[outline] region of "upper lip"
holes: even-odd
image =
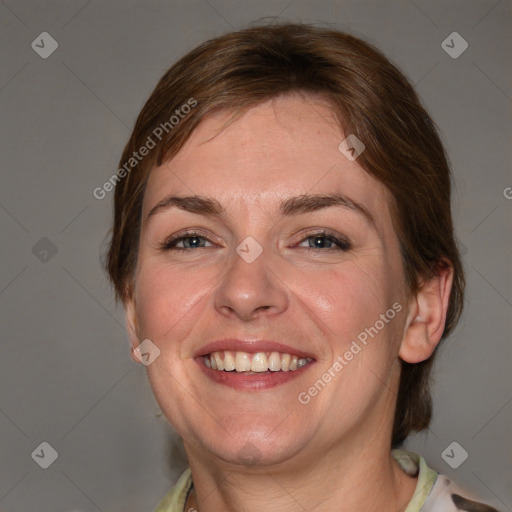
[[[291,355],[295,355],[301,358],[308,358],[315,359],[312,354],[302,351],[288,345],[269,340],[251,340],[229,339],[224,339],[211,342],[200,348],[194,355],[194,357],[204,356],[213,352],[227,350],[234,351],[238,351],[250,353],[263,352],[276,352],[287,353]]]

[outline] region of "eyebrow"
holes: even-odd
[[[334,206],[341,206],[349,209],[365,217],[367,221],[375,226],[375,221],[371,213],[366,207],[342,194],[336,193],[331,194],[305,194],[288,198],[282,201],[279,206],[279,211],[282,216],[291,216],[315,211]],[[156,214],[174,207],[178,208],[184,211],[200,215],[222,217],[225,212],[224,208],[216,199],[198,195],[190,196],[183,196],[169,195],[159,202],[151,209],[146,218],[146,222]]]

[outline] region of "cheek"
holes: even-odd
[[[137,309],[141,336],[152,339],[158,344],[158,340],[174,335],[182,331],[191,320],[199,309],[200,302],[206,299],[215,284],[215,273],[196,268],[189,271],[185,269],[163,264],[153,266],[149,262],[140,268],[137,277],[136,295]]]
[[[330,345],[330,353],[327,360],[322,361],[322,371],[334,370],[336,384],[330,388],[337,403],[342,403],[354,413],[378,397],[382,391],[383,383],[390,381],[398,355],[398,351],[401,339],[400,331],[404,324],[404,309],[399,287],[395,285],[382,264],[368,261],[368,264],[359,263],[348,263],[336,271],[331,270],[309,282],[309,294],[303,287],[301,299],[305,301],[310,297],[308,303],[318,316],[325,327],[323,331]],[[323,397],[328,401],[328,393]]]
[[[350,362],[344,369],[344,374],[353,376],[341,386],[346,390],[346,386],[359,386],[357,376],[366,375],[365,368],[370,368],[373,373],[383,379],[396,358],[400,340],[400,329],[403,325],[403,314],[404,310],[400,293],[400,288],[388,274],[390,269],[370,258],[366,263],[360,262],[348,262],[335,271],[332,267],[324,272],[301,277],[301,286],[295,290],[301,302],[307,305],[307,310],[316,317],[316,324],[320,326],[330,346],[330,353],[324,363],[330,365],[337,357],[346,355]]]
[[[301,297],[334,332],[350,331],[352,327],[364,327],[364,323],[371,319],[375,320],[392,305],[393,288],[380,268],[371,265],[352,262],[335,269],[332,267],[323,271],[301,277],[301,286],[297,290]]]

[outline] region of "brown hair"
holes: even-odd
[[[356,37],[333,30],[298,24],[253,27],[225,35],[204,43],[183,57],[164,74],[140,113],[121,159],[115,194],[113,227],[105,266],[116,293],[116,299],[126,302],[133,294],[143,196],[150,171],[176,154],[205,115],[221,110],[238,114],[259,103],[283,94],[298,92],[320,96],[331,104],[345,134],[355,134],[367,147],[357,161],[367,172],[385,185],[390,192],[393,223],[399,239],[406,283],[411,295],[418,290],[420,280],[434,276],[441,265],[453,266],[454,276],[443,339],[453,330],[462,312],[465,282],[461,260],[454,237],[450,203],[451,189],[449,164],[436,128],[407,79],[381,52]],[[428,428],[432,413],[430,378],[433,357],[416,364],[402,363],[392,438],[392,445],[400,445],[411,432]],[[133,155],[151,139],[154,146],[143,159],[134,160]],[[180,117],[177,124],[168,122],[177,110],[190,112]],[[182,105],[195,105],[186,110]]]

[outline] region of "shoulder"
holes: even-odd
[[[411,476],[417,476],[418,480],[414,494],[405,512],[457,512],[461,511],[470,512],[499,512],[494,508],[478,501],[476,497],[453,482],[447,477],[438,473],[428,466],[424,458],[417,454],[401,449],[392,451],[393,456],[404,471]]]
[[[446,512],[456,512],[460,511],[473,512],[498,512],[495,508],[475,500],[468,497],[467,492],[461,489],[448,478],[443,475],[438,475],[435,483],[421,511],[422,512],[435,512],[439,511]]]

